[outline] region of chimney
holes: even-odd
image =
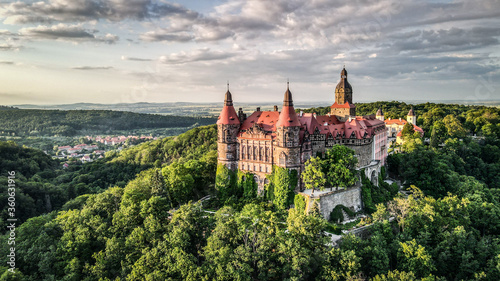
[[[399,122],[400,121],[403,119],[399,118]]]
[[[278,111],[278,106],[276,105],[274,105],[274,111]]]
[[[256,111],[260,111],[260,107],[258,107],[257,106]]]
[[[240,122],[243,122],[246,118],[245,114],[243,112],[242,108],[240,107],[238,111],[238,120],[239,118]]]
[[[313,113],[313,116],[315,119],[317,115],[315,114],[317,113]]]
[[[304,116],[303,115],[303,111],[301,109],[300,113],[300,117]]]

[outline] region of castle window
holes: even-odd
[[[280,166],[281,165],[285,165],[286,163],[286,157],[287,157],[285,153],[283,152],[281,152],[279,159]]]

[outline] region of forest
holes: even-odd
[[[112,152],[103,160],[62,170],[59,163],[37,150],[19,146],[12,142],[0,142],[0,182],[7,182],[6,171],[15,169],[19,176],[18,196],[20,218],[23,222],[16,230],[16,274],[6,271],[6,255],[0,256],[2,280],[500,280],[500,140],[499,110],[494,108],[428,104],[413,105],[419,116],[417,124],[425,129],[430,141],[426,143],[416,134],[404,133],[405,144],[389,157],[387,167],[380,177],[378,186],[362,177],[363,200],[368,217],[359,223],[369,225],[369,236],[362,238],[348,234],[333,248],[326,233],[334,229],[336,217],[324,218],[313,208],[307,213],[301,198],[292,193],[297,176],[281,168],[274,168],[264,196],[257,195],[255,183],[251,174],[239,172],[234,173],[216,164],[216,131],[215,125],[196,128],[178,136],[149,142],[118,152]],[[366,104],[366,112],[383,106],[387,118],[393,112],[404,118],[411,106],[398,103]],[[318,161],[318,166],[307,169],[313,177],[326,162],[328,167],[340,164],[333,158]],[[382,180],[388,176],[402,182],[404,194]],[[1,253],[8,253],[7,234],[0,236]],[[3,184],[1,204],[6,202],[6,188]]]
[[[215,123],[215,118],[210,118],[179,116],[158,115],[106,110],[53,110],[21,109],[9,108],[5,107],[0,114],[0,134],[14,136],[65,136],[88,135],[110,134],[116,131],[122,131],[131,132],[138,129],[172,128],[175,127],[189,127],[196,124],[201,125],[207,125]]]

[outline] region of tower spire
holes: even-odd
[[[287,78],[287,89],[284,96],[283,105],[284,107],[289,106],[293,106],[292,94],[289,88],[289,82]]]
[[[225,95],[224,105],[227,106],[233,106],[232,95],[229,90],[229,82],[227,82],[227,91]]]

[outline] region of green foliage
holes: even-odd
[[[236,176],[234,172],[228,169],[226,165],[222,164],[218,164],[217,167],[215,186],[216,191],[218,192],[218,196],[222,202],[224,202],[236,193]]]
[[[0,163],[18,162],[23,170],[19,177],[20,181],[19,205],[46,208],[45,193],[50,194],[52,206],[63,209],[28,219],[16,229],[16,266],[24,275],[23,280],[362,280],[500,280],[500,200],[498,167],[500,152],[496,138],[497,110],[479,109],[477,114],[468,107],[446,106],[442,109],[424,104],[415,106],[421,124],[431,126],[436,121],[452,113],[467,131],[488,134],[484,139],[473,141],[466,137],[461,141],[446,132],[443,138],[444,147],[426,148],[418,145],[415,150],[389,156],[388,163],[391,176],[400,176],[406,186],[410,186],[409,196],[395,195],[398,187],[384,183],[385,171],[380,174],[377,187],[362,174],[364,204],[373,210],[373,223],[368,229],[369,235],[362,239],[350,234],[344,235],[337,247],[330,247],[330,238],[323,235],[323,231],[340,232],[319,216],[317,201],[311,202],[311,212],[306,216],[304,197],[292,194],[297,184],[296,172],[277,168],[269,178],[265,194],[274,204],[257,201],[253,175],[221,169],[216,173],[215,126],[195,130],[186,135],[154,142],[97,164],[90,173],[83,173],[88,165],[57,175],[57,166],[42,168],[46,156],[33,154],[40,169],[33,169],[24,156],[10,159],[0,157]],[[199,204],[187,203],[212,192],[215,181],[221,193],[226,192],[228,206],[221,207],[215,214],[204,211]],[[8,252],[7,235],[0,235],[0,252]],[[67,191],[67,197],[57,199],[55,185]],[[78,196],[79,192],[93,188],[101,193]],[[130,175],[120,175],[119,168],[134,167]],[[398,111],[409,111],[404,104],[393,102]],[[120,187],[107,188],[120,178]],[[108,171],[110,178],[98,174],[100,170]],[[6,265],[6,255],[1,255],[0,263]],[[293,202],[296,208],[283,212]],[[361,104],[357,110],[365,110],[369,107]],[[32,152],[19,149],[17,155]],[[431,107],[429,115],[422,111]],[[423,186],[422,191],[412,185]],[[0,180],[6,182],[4,175]]]
[[[432,258],[428,253],[424,247],[418,244],[414,238],[413,240],[406,242],[399,242],[400,247],[398,253],[399,266],[401,270],[414,273],[416,277],[421,278],[429,276],[432,271],[436,269],[433,263]]]
[[[0,116],[0,132],[5,132],[19,136],[52,136],[56,135],[63,136],[70,136],[92,134],[106,134],[112,131],[121,130],[126,130],[130,131],[135,129],[152,128],[189,127],[197,124],[206,125],[215,123],[215,118],[186,117],[135,113],[128,112],[105,110],[68,110],[70,111],[56,110],[17,109],[13,110],[2,110]]]
[[[416,281],[417,279],[413,273],[414,272],[407,272],[395,270],[393,271],[386,272],[388,273],[375,276],[372,280],[375,281]]]
[[[247,172],[238,171],[238,174],[237,189],[240,193],[242,190],[242,195],[244,199],[252,199],[257,197],[258,186],[254,178],[254,174]]]
[[[297,211],[297,212],[306,214],[305,213],[306,209],[306,199],[303,195],[299,194],[296,194],[294,198],[294,207]]]
[[[344,220],[344,216],[343,212],[344,212],[351,218],[355,216],[355,212],[350,209],[347,207],[341,204],[337,204],[331,211],[329,221],[335,223],[340,223]]]
[[[401,135],[404,140],[408,140],[414,136],[415,132],[413,125],[414,124],[412,124],[408,122],[403,127],[402,132],[401,130]]]
[[[357,161],[354,150],[342,145],[334,145],[332,148],[327,150],[325,156],[323,164],[324,166],[328,184],[333,187],[348,187],[354,185],[358,179],[357,174],[357,170],[355,170],[356,165]]]
[[[301,174],[303,181],[305,189],[312,189],[314,192],[314,189],[324,190],[327,181],[326,176],[323,171],[324,170],[323,165],[321,158],[317,157],[313,157],[306,161],[304,170]]]
[[[381,203],[385,203],[390,200],[399,192],[399,188],[395,182],[391,185],[383,181],[383,174],[385,174],[385,168],[379,176],[378,181],[378,186],[374,185],[366,176],[364,172],[365,171],[361,172],[362,186],[361,185],[362,193],[362,198],[366,212],[370,214],[376,211],[376,205]]]
[[[270,186],[268,186],[268,193],[272,193],[272,200],[274,204],[278,209],[283,210],[287,209],[293,202],[294,198],[294,191],[297,185],[298,181],[297,170],[291,170],[275,166],[273,166],[273,171],[270,177]]]
[[[152,168],[159,160],[172,165],[163,168],[167,180],[163,189],[168,190],[178,196],[170,199],[172,203],[176,205],[193,198],[200,198],[211,192],[215,179],[216,161],[216,131],[215,126],[207,126],[194,129],[175,138],[168,138],[147,143],[122,151],[119,156],[112,156],[83,165],[79,164],[71,164],[68,169],[62,169],[61,164],[39,150],[19,146],[12,142],[0,142],[0,170],[3,171],[0,180],[7,182],[6,171],[16,171],[16,216],[21,222],[31,217],[63,208],[67,210],[80,207],[82,202],[75,201],[68,205],[63,207],[66,202],[84,194],[101,192],[112,186],[125,187],[126,183],[134,179],[139,172]],[[7,216],[7,185],[2,185],[0,197],[0,217],[5,220]],[[155,186],[164,181],[156,180]]]
[[[319,156],[310,158],[305,164],[305,168],[301,175],[304,185],[308,189],[312,189],[312,193],[316,188],[323,191],[326,186],[335,187],[348,187],[354,185],[358,179],[356,167],[357,159],[353,150],[341,145],[334,145],[331,149],[327,150],[324,159]]]
[[[216,125],[209,125],[211,126],[199,127],[192,129],[187,132],[175,137],[170,137],[149,142],[144,143],[121,151],[118,157],[111,161],[116,162],[140,165],[152,165],[157,159],[162,163],[169,164],[176,160],[182,161],[197,160],[205,156],[208,152],[212,152],[216,159],[217,143],[217,129]]]

